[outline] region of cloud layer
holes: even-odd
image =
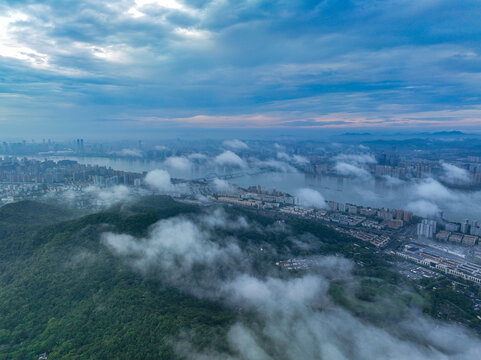
[[[192,218],[176,217],[159,221],[145,238],[138,239],[126,234],[104,233],[102,241],[112,252],[143,273],[148,273],[158,277],[169,284],[195,296],[220,302],[227,306],[249,312],[249,321],[238,320],[228,331],[226,344],[229,354],[206,348],[201,352],[193,350],[189,343],[179,339],[174,345],[178,354],[190,359],[241,359],[245,360],[272,359],[292,360],[297,359],[376,359],[380,358],[399,359],[410,358],[420,360],[436,358],[445,359],[474,359],[481,349],[479,341],[462,328],[433,321],[418,314],[406,314],[402,321],[380,327],[359,319],[333,303],[328,291],[332,278],[350,280],[353,263],[340,257],[319,257],[313,270],[303,275],[290,277],[282,276],[272,269],[263,275],[258,274],[250,262],[253,255],[248,256],[234,237],[218,235],[220,229],[255,229],[245,219],[228,217],[221,209]],[[257,231],[270,231],[257,226]]]
[[[468,184],[471,180],[469,172],[467,170],[448,163],[442,163],[442,167],[444,172],[444,174],[440,177],[445,181],[451,184]]]
[[[2,131],[11,133],[13,128],[39,132],[48,125],[55,125],[51,131],[92,132],[100,128],[119,131],[178,126],[207,127],[305,127],[454,126],[479,127],[481,116],[479,103],[480,39],[478,21],[481,16],[481,5],[476,1],[436,1],[422,0],[409,4],[395,0],[382,1],[277,1],[226,0],[222,1],[172,0],[167,1],[121,0],[68,2],[56,0],[5,1],[0,6],[0,70],[3,75],[0,96]]]

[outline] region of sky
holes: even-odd
[[[54,0],[1,0],[0,5],[0,132],[5,135],[47,133],[93,134],[151,132],[192,128],[213,129],[322,129],[457,129],[480,130],[481,124],[481,2],[477,0],[351,0],[298,1],[228,0],[90,0],[76,1]]]

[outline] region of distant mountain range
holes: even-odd
[[[388,133],[384,136],[408,136],[410,137],[418,135],[421,136],[467,136],[471,134],[469,134],[461,131],[455,130],[451,131],[447,131],[429,132],[425,132],[415,133],[411,132],[407,133],[398,133],[390,134]],[[344,136],[378,136],[381,135],[377,133],[375,134],[368,132],[347,132],[342,134]]]

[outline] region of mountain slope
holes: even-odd
[[[0,207],[0,224],[25,225],[33,225],[54,223],[72,218],[76,215],[75,211],[52,205],[28,200],[24,200],[19,202],[3,205],[5,206]]]
[[[160,199],[148,199],[149,206],[136,205],[137,213],[129,209],[129,214],[114,209],[75,220],[35,228],[10,240],[22,245],[14,247],[15,251],[0,256],[0,358],[11,359],[31,359],[47,350],[51,358],[76,359],[102,359],[123,358],[126,353],[133,359],[170,359],[175,357],[172,351],[170,334],[174,335],[184,329],[196,329],[196,333],[204,334],[200,342],[205,341],[232,321],[232,314],[228,311],[205,301],[200,301],[171,288],[160,286],[158,281],[143,277],[113,256],[100,242],[100,234],[106,229],[139,234],[160,218],[160,213],[167,208],[169,214],[188,213],[188,208]],[[16,210],[24,210],[26,206],[31,206],[27,214],[38,222],[37,211],[48,209],[42,204],[30,202],[14,206]],[[9,207],[7,220],[16,219],[14,210]],[[158,202],[155,211],[148,211],[153,202]]]
[[[434,296],[415,289],[393,270],[385,254],[379,253],[368,244],[356,244],[355,240],[311,220],[292,219],[284,223],[237,208],[220,209],[215,206],[203,208],[178,203],[167,197],[146,197],[135,203],[118,205],[104,211],[65,221],[43,224],[34,221],[28,226],[14,223],[18,220],[11,206],[0,228],[8,227],[12,232],[0,239],[0,359],[34,359],[46,351],[51,359],[191,359],[193,353],[207,351],[203,358],[228,358],[250,347],[232,348],[232,333],[239,325],[246,326],[272,358],[289,359],[297,358],[283,354],[275,339],[269,337],[272,333],[284,336],[290,334],[292,321],[309,330],[310,335],[330,324],[321,322],[310,328],[308,321],[325,316],[324,307],[357,319],[354,327],[367,327],[367,332],[397,326],[414,310],[435,314],[463,306],[468,310],[470,299],[462,299],[450,289],[450,283],[434,285],[440,290]],[[315,273],[326,287],[317,289],[321,306],[315,302],[306,306],[297,299],[310,291],[310,287],[291,288],[293,295],[284,297],[289,285],[313,280]],[[307,271],[289,271],[276,266],[276,261],[297,258],[322,258],[323,267]],[[14,208],[28,214],[28,218],[38,219],[36,211],[47,211],[43,204],[23,203]],[[238,300],[232,284],[248,279],[250,285],[245,288],[252,298]],[[267,300],[268,308],[249,307],[248,300],[259,299]],[[469,320],[472,327],[478,326],[474,314],[457,315],[456,320]],[[279,293],[273,296],[265,289],[268,284],[278,286]],[[265,332],[265,323],[281,327],[279,332]],[[263,317],[273,305],[277,309],[273,320]],[[303,312],[291,318],[290,306]],[[190,236],[198,242],[177,244]],[[296,349],[311,354],[297,343]],[[253,358],[239,355],[233,359]],[[177,351],[180,344],[184,353]],[[193,262],[192,268],[184,265]]]

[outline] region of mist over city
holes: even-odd
[[[231,359],[235,360],[398,359],[477,359],[481,351],[481,94],[480,76],[481,5],[475,1],[276,1],[185,0],[5,1],[0,4],[0,359]]]

